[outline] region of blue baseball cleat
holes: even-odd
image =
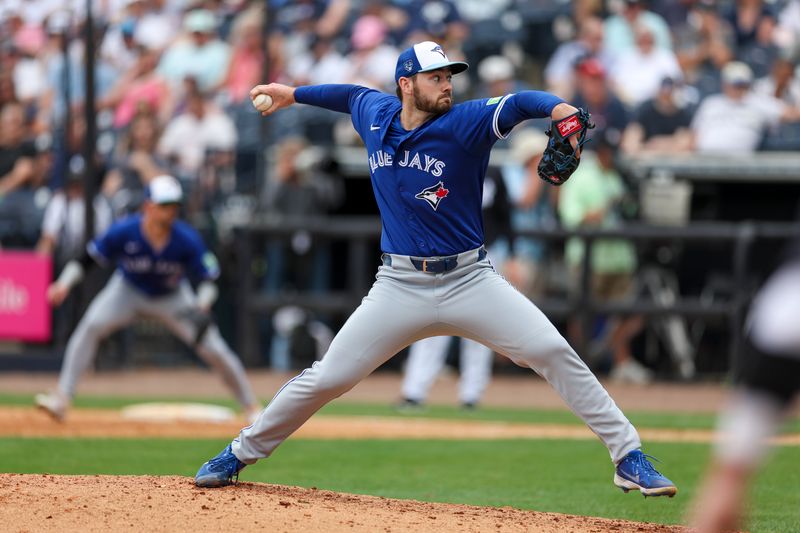
[[[644,454],[639,450],[635,450],[628,453],[617,465],[614,478],[614,484],[626,493],[630,490],[638,490],[645,496],[666,496],[673,497],[677,492],[677,488],[674,483],[657,471],[648,459],[654,457]]]
[[[232,452],[230,443],[219,454],[202,465],[197,473],[195,477],[195,484],[199,487],[222,487],[235,483],[234,478],[238,481],[238,474],[246,465],[237,458]]]

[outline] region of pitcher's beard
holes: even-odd
[[[434,100],[424,97],[419,91],[415,83],[413,88],[414,104],[416,108],[422,111],[435,114],[440,114],[445,113],[452,108],[452,95],[445,99],[441,98]]]

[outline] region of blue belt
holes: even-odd
[[[436,274],[450,271],[454,269],[458,266],[458,254],[449,256],[422,258],[409,257],[409,258],[414,267],[419,271]],[[482,246],[478,251],[477,261],[483,260],[486,256],[486,250]]]

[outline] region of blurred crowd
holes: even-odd
[[[54,255],[57,269],[82,247],[86,169],[94,168],[96,232],[104,230],[113,220],[139,209],[148,180],[165,173],[179,177],[187,193],[186,216],[193,219],[250,210],[291,215],[324,215],[342,206],[343,188],[330,149],[360,143],[346,117],[307,106],[291,107],[267,122],[252,108],[247,91],[258,82],[280,82],[289,84],[356,83],[394,93],[394,67],[399,51],[415,41],[436,40],[452,59],[465,59],[473,68],[453,80],[457,100],[496,96],[524,89],[545,89],[590,110],[597,127],[588,146],[599,154],[583,163],[584,186],[575,178],[559,193],[542,187],[534,171],[546,123],[535,121],[503,143],[508,155],[501,171],[511,207],[512,229],[539,228],[555,224],[608,226],[625,217],[624,187],[614,163],[616,156],[692,152],[741,155],[759,150],[800,150],[800,84],[795,73],[800,51],[800,0],[579,0],[556,2],[529,0],[100,0],[92,3],[97,142],[91,166],[85,160],[85,0],[3,0],[0,15],[0,247],[33,249]],[[613,277],[636,269],[634,252],[614,243],[595,267],[607,277],[596,281],[599,292],[624,294],[626,282]],[[531,292],[537,291],[536,266],[544,254],[541,242],[519,240],[515,252],[528,258],[528,267],[509,262],[510,277]],[[582,252],[577,244],[567,247],[566,260],[577,269]],[[266,253],[271,264],[284,264],[278,244]],[[264,287],[277,288],[285,281],[275,268]],[[259,168],[264,138],[269,139],[269,164]],[[641,327],[634,320],[622,341]],[[312,271],[314,287],[326,286]]]
[[[277,81],[295,85],[321,83],[356,83],[394,92],[394,66],[399,49],[428,38],[441,43],[451,57],[467,59],[473,66],[468,75],[454,79],[459,98],[494,96],[526,88],[548,90],[590,110],[597,125],[596,136],[607,133],[623,151],[632,154],[695,151],[736,153],[800,148],[800,84],[795,75],[800,27],[800,0],[726,0],[576,0],[570,3],[514,0],[272,0],[265,2],[242,0],[99,0],[93,3],[97,145],[95,166],[98,187],[106,204],[97,220],[103,223],[137,208],[145,183],[158,173],[176,174],[191,193],[190,210],[209,209],[215,200],[236,190],[254,194],[270,189],[280,172],[256,172],[262,123],[249,104],[248,89],[262,81]],[[0,34],[0,206],[0,238],[5,246],[34,246],[44,230],[54,231],[71,198],[80,198],[84,132],[86,3],[81,0],[6,0],[2,6]],[[358,142],[342,117],[303,106],[291,109],[269,125],[273,145],[300,139],[318,147]],[[44,214],[48,202],[55,204],[49,217]]]

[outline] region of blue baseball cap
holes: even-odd
[[[425,41],[414,45],[403,51],[398,58],[396,68],[395,79],[397,83],[401,77],[410,77],[420,72],[426,72],[448,67],[451,69],[452,74],[458,74],[470,68],[466,62],[456,61],[450,61],[440,45],[432,41]]]

